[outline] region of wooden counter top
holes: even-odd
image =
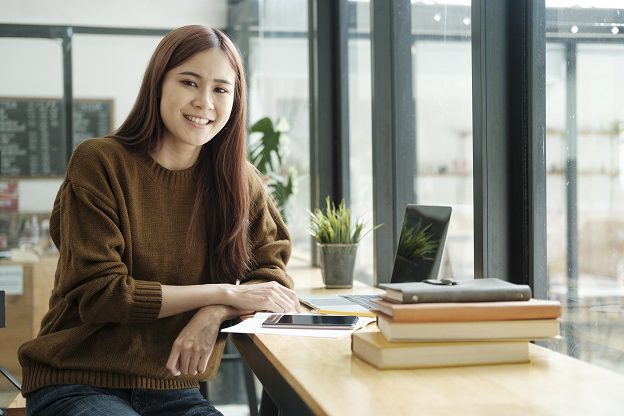
[[[270,395],[284,413],[289,414],[288,409],[294,397],[286,397],[293,393],[306,405],[308,413],[323,415],[412,415],[549,415],[620,415],[624,410],[624,376],[535,345],[530,346],[530,363],[523,364],[404,370],[378,370],[350,354],[350,337],[335,340],[329,339],[236,334],[234,341],[244,358],[259,377]],[[295,280],[297,293],[304,294],[339,293],[339,291],[323,289],[318,269],[292,267],[289,271]],[[372,291],[366,285],[356,284],[353,291],[341,289],[342,293]],[[271,380],[262,379],[268,365],[275,371]]]

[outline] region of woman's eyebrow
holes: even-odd
[[[179,72],[178,75],[183,75],[192,76],[199,79],[202,79],[202,76],[197,73],[190,71],[181,71],[183,72]]]
[[[203,77],[199,74],[195,72],[191,71],[184,71],[177,74],[179,75],[183,75],[192,76],[198,79],[202,79]],[[231,85],[233,84],[229,81],[224,79],[216,78],[212,80],[218,83],[221,83]]]
[[[212,80],[218,83],[221,83],[231,85],[233,84],[229,81],[224,79],[223,79],[216,78]]]

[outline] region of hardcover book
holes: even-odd
[[[516,339],[531,340],[557,337],[560,333],[560,326],[559,319],[516,320],[500,321],[452,322],[394,322],[387,316],[380,314],[377,318],[377,325],[388,341],[455,341]]]
[[[377,310],[390,317],[393,322],[423,322],[476,321],[520,320],[537,319],[554,319],[561,317],[561,307],[560,302],[551,300],[542,300],[532,299],[525,302],[511,301],[489,302],[439,303],[398,304],[379,299],[372,300],[377,306],[373,311]]]
[[[459,342],[414,343],[410,342],[388,342],[380,332],[356,332],[352,334],[352,354],[379,369],[398,369],[444,367],[490,364],[513,363],[524,363],[529,362],[528,341]]]
[[[531,297],[531,288],[527,285],[519,285],[493,278],[460,281],[452,285],[440,285],[423,282],[395,283],[380,284],[379,287],[387,291],[382,297],[387,300],[402,303],[428,303],[451,302],[479,302],[502,301],[528,301]]]

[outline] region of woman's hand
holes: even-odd
[[[166,366],[173,376],[186,375],[194,375],[205,372],[207,365],[218,335],[220,326],[224,321],[246,313],[224,305],[211,305],[199,309],[193,317],[183,329],[174,342]]]
[[[271,282],[243,285],[228,285],[226,289],[226,304],[242,310],[263,311],[284,313],[291,312],[300,312],[300,307],[298,299],[294,291],[283,286],[276,282],[272,281]]]

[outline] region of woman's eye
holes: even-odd
[[[220,87],[216,87],[218,88],[215,88],[215,91],[221,94],[224,94],[229,92],[225,89]]]
[[[182,80],[184,81],[180,81],[185,85],[195,87],[197,87],[197,85],[194,81],[186,80]]]

